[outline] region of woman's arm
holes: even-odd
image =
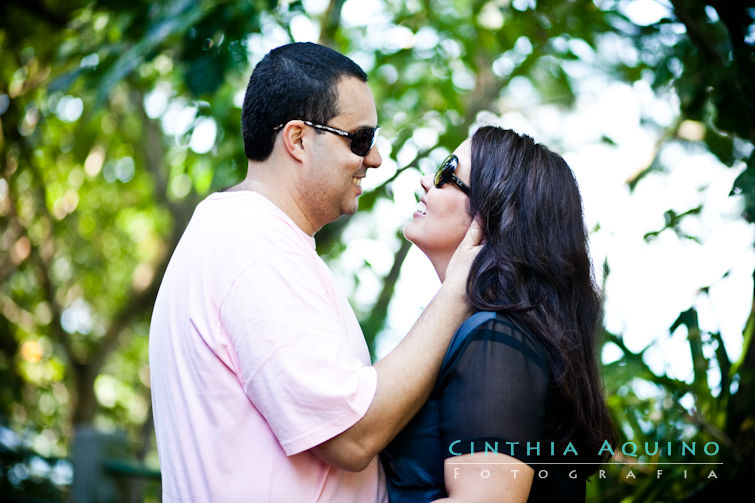
[[[434,501],[434,503],[461,503],[472,502],[476,503],[501,502],[511,503],[526,502],[529,494],[534,474],[534,470],[525,463],[513,457],[498,453],[477,453],[450,457],[445,460],[444,469],[445,487],[449,497]]]

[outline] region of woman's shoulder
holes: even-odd
[[[486,311],[477,311],[463,323],[472,320],[477,316],[481,316],[485,314],[485,319],[479,318],[483,322],[475,324],[477,329],[504,333],[519,338],[530,338],[535,339],[527,328],[526,328],[510,314],[506,313]]]
[[[545,370],[548,368],[548,353],[541,339],[535,334],[512,316],[506,313],[495,313],[495,316],[479,325],[472,339],[489,340],[496,343],[503,344],[522,353]]]
[[[533,362],[545,372],[550,373],[546,348],[541,341],[515,319],[509,315],[502,313],[479,311],[473,314],[462,323],[451,342],[442,366],[442,370],[448,370],[461,358],[470,358],[476,355],[483,358],[492,351],[502,358],[506,358],[506,355],[520,355]]]

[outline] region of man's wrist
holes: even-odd
[[[472,308],[466,290],[466,283],[447,281],[442,283],[437,295],[440,298],[442,298],[443,305],[447,307],[454,306],[464,309],[464,312],[471,312]]]

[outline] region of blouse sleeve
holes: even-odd
[[[500,316],[481,325],[472,331],[442,371],[440,383],[440,433],[446,457],[469,453],[496,452],[510,455],[525,462],[537,455],[536,449],[546,449],[542,444],[549,386],[549,371],[543,346],[508,320]]]

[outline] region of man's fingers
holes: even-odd
[[[481,245],[483,240],[483,233],[482,228],[480,224],[477,219],[473,219],[470,226],[467,231],[462,241],[462,244],[468,247],[472,248]]]

